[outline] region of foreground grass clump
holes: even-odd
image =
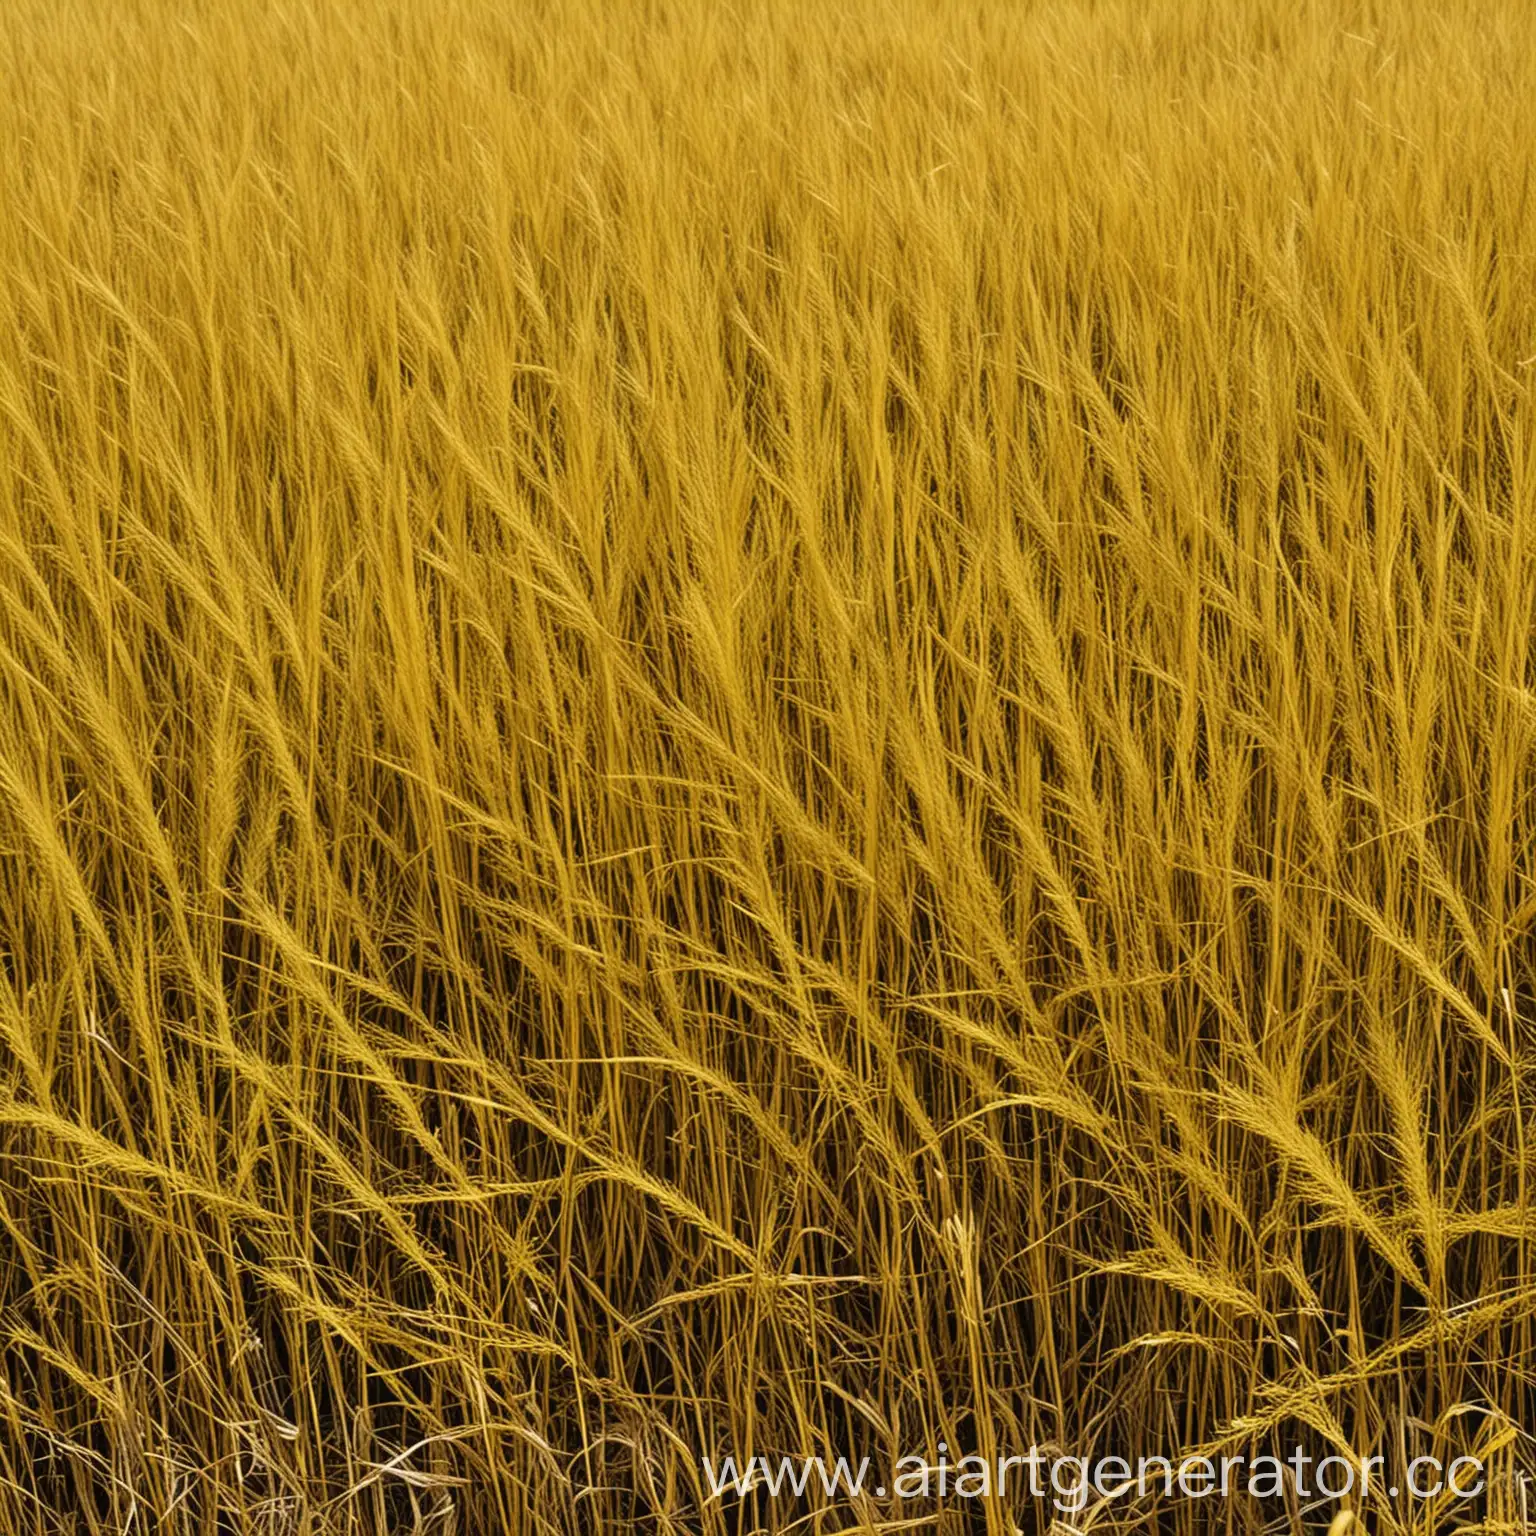
[[[1048,1508],[706,1498],[701,1455],[1060,1451],[1135,1456],[1205,1449],[1484,1456],[1491,1492],[1473,1505],[1374,1503],[1372,1530],[1513,1529],[1533,1425],[1536,608],[1536,12],[1520,1],[1077,0],[759,5],[223,0],[11,0],[0,23],[0,1213],[0,1527],[9,1532],[667,1532],[1044,1529]],[[1121,1500],[1078,1528],[1296,1530],[1331,1510]]]

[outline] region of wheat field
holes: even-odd
[[[1300,1442],[1347,1458],[1476,1455],[1489,1474],[1477,1500],[1362,1498],[1347,1507],[1371,1533],[1524,1530],[1536,1390],[1536,653],[1536,9],[1523,0],[760,0],[9,0],[0,16],[0,1466],[0,1533],[549,1536],[1322,1530],[1332,1506],[1128,1497],[1064,1514],[1029,1498],[712,1497],[700,1457],[933,1453],[1212,1454]]]

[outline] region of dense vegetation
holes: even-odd
[[[1054,1512],[1031,1505],[707,1498],[701,1455],[1026,1449],[1129,1455],[1310,1443],[1352,1456],[1478,1453],[1491,1489],[1475,1506],[1378,1501],[1372,1530],[1517,1529],[1533,1399],[1536,942],[1535,11],[1522,0],[850,0],[845,4],[566,0],[7,0],[0,19],[0,1522],[6,1532],[369,1533],[1041,1531]],[[1072,1517],[1074,1529],[1297,1530],[1333,1510],[1124,1500]]]

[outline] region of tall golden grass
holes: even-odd
[[[1482,1455],[1491,1491],[1474,1505],[1370,1503],[1370,1530],[1519,1529],[1533,1385],[1536,615],[1536,9],[1521,0],[772,0],[735,9],[698,0],[7,0],[0,39],[0,1526],[6,1533],[684,1533],[1041,1530],[1053,1511],[1026,1503],[710,1500],[699,1456],[1058,1450],[1083,1455],[1262,1450],[1293,1439],[1349,1456]],[[1075,1518],[1077,1530],[1298,1530],[1331,1510],[1123,1500]]]

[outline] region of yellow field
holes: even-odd
[[[1032,1498],[710,1497],[701,1457],[1071,1454],[1477,1455],[1489,1474],[1479,1499],[1355,1500],[1370,1532],[1521,1529],[1536,1416],[1536,463],[1536,8],[1521,0],[775,0],[6,0],[0,23],[0,1533],[348,1533],[816,1533],[1324,1529],[1333,1506],[1125,1497],[1064,1514]]]

